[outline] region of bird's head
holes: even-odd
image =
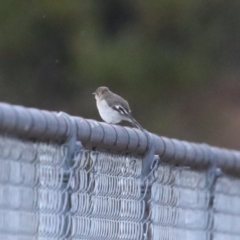
[[[110,90],[106,87],[100,87],[98,88],[97,88],[95,92],[92,94],[94,94],[96,99],[99,100],[101,100],[109,91]]]

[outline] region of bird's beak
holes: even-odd
[[[94,93],[91,94],[96,95],[95,91]]]

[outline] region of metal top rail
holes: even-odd
[[[101,149],[107,149],[113,151],[129,152],[141,155],[145,154],[148,148],[148,139],[147,134],[150,134],[155,152],[155,154],[160,156],[162,160],[177,164],[201,167],[207,167],[211,166],[218,167],[225,171],[233,173],[240,172],[240,152],[232,150],[210,146],[206,144],[199,144],[162,137],[133,128],[118,126],[92,120],[88,120],[80,117],[75,117],[65,114],[61,114],[53,112],[31,108],[27,108],[20,106],[16,106],[4,103],[0,103],[0,132],[12,134],[25,138],[36,139],[46,141],[50,140],[60,142],[67,141],[73,134],[75,139],[81,141],[84,147],[89,148],[95,147]]]

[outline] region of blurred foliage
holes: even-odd
[[[229,147],[239,148],[240,135],[237,130],[240,118],[240,85],[239,81],[240,49],[239,13],[240,9],[240,1],[208,0],[151,0],[147,1],[137,0],[130,1],[124,0],[91,0],[85,1],[71,0],[32,0],[0,0],[0,100],[16,104],[67,112],[71,114],[100,120],[95,105],[95,101],[91,93],[99,86],[104,85],[129,100],[135,118],[146,128],[161,135],[195,141],[202,141]]]

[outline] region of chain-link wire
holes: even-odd
[[[53,143],[36,143],[18,140],[10,137],[1,136],[0,141],[0,227],[1,239],[60,239],[65,235],[64,230],[66,222],[64,212],[68,196],[68,193],[62,189],[63,183],[63,170],[62,166],[64,161],[64,157],[61,152],[61,146]]]
[[[218,178],[215,185],[214,191],[213,214],[213,221],[212,230],[213,238],[217,240],[231,240],[240,239],[240,179],[225,175]]]
[[[69,154],[65,153],[65,145],[49,142],[28,141],[2,135],[0,139],[0,239],[15,240],[88,240],[102,239],[143,240],[173,240],[177,239],[196,240],[235,240],[240,239],[240,179],[226,174],[214,175],[212,169],[208,171],[175,166],[162,162],[154,165],[148,176],[142,177],[142,157],[128,154],[121,154],[92,150],[83,148],[73,154],[71,161],[68,161]]]
[[[39,223],[37,214],[38,196],[37,185],[38,185],[36,164],[35,164],[37,152],[34,148],[32,143],[24,143],[18,140],[1,136],[0,139],[0,213],[0,229],[1,239],[36,239]]]
[[[71,221],[73,225],[71,236],[72,239],[129,239],[141,239],[143,234],[143,225],[142,220],[144,215],[145,203],[141,197],[141,179],[140,181],[142,163],[140,158],[129,156],[104,152],[83,150],[76,162],[71,171],[73,172],[71,182],[72,195],[71,202]]]
[[[156,170],[152,173],[154,180],[151,189],[151,195],[148,206],[149,208],[149,214],[147,239],[159,240],[162,239],[185,239],[202,240],[207,239],[221,240],[226,239],[231,240],[240,239],[240,179],[225,175],[219,176],[212,174],[212,170],[208,171],[201,171],[188,168],[176,167],[164,164],[160,164]]]

